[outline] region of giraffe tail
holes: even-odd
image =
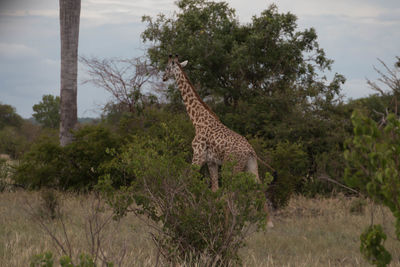
[[[261,159],[256,155],[256,156],[258,160],[259,161],[265,166],[270,169],[273,172],[272,177],[273,175],[273,179],[272,183],[274,183],[276,181],[278,176],[278,172],[266,162]]]

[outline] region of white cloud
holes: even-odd
[[[0,7],[0,16],[14,16],[18,17],[25,16],[30,16],[51,17],[58,17],[58,12],[59,0],[5,0]]]
[[[43,9],[39,10],[35,9],[36,10],[8,10],[0,11],[0,15],[11,16],[20,17],[29,16],[33,16],[50,17],[55,18],[59,16],[59,12],[58,9]]]
[[[344,94],[346,98],[350,98],[354,99],[362,97],[366,97],[369,95],[376,93],[375,91],[368,87],[366,80],[367,79],[351,79],[347,81],[343,87],[343,94]]]
[[[278,7],[280,12],[290,12],[301,18],[305,18],[315,16],[338,16],[344,18],[344,19],[355,20],[360,23],[398,23],[400,16],[400,1],[395,2],[394,0],[392,6],[386,6],[383,1],[375,0],[368,1],[362,0],[338,0],[334,1],[328,0],[312,0],[300,1],[286,0],[252,1],[250,5],[247,1],[238,0],[228,0],[227,2],[234,8],[236,9],[238,15],[242,21],[249,22],[253,15],[258,15],[261,11],[266,9],[270,5],[275,3]]]
[[[43,59],[42,58],[42,63],[43,63],[48,66],[55,67],[60,67],[60,60],[55,60],[47,58]]]
[[[176,8],[172,1],[158,0],[137,1],[121,0],[89,0],[82,3],[81,16],[83,20],[82,27],[89,26],[89,27],[98,26],[106,24],[123,24],[135,22],[140,22],[143,15],[149,15],[153,16],[159,13],[172,14],[172,11]]]
[[[328,0],[308,0],[304,1],[282,0],[255,0],[250,3],[240,0],[225,0],[231,7],[235,8],[241,21],[248,23],[253,15],[257,15],[271,4],[276,4],[281,12],[290,12],[302,18],[310,16],[327,16],[332,15],[355,20],[361,23],[382,23],[389,24],[398,23],[400,19],[400,2],[396,0],[387,0],[383,2],[378,0],[338,0],[334,1]],[[96,26],[106,24],[115,24],[135,22],[140,21],[141,16],[145,14],[154,16],[159,13],[170,14],[177,8],[173,0],[140,0],[136,1],[126,0],[82,0],[81,18],[88,21],[87,26]],[[25,0],[16,0],[11,2],[0,10],[0,15],[17,16],[31,16],[58,17],[58,1],[52,0],[31,1]]]
[[[366,4],[359,0],[358,1],[338,0],[334,1],[324,0],[293,1],[284,0],[282,1],[277,1],[278,5],[285,9],[292,11],[296,14],[303,16],[316,15],[331,15],[344,16],[354,18],[361,18],[376,17],[381,14],[385,10],[380,5]]]
[[[166,13],[167,14],[175,9],[174,1],[168,0],[141,0],[137,1],[125,0],[82,0],[81,7],[81,19],[83,22],[83,27],[90,26],[97,26],[107,24],[122,24],[134,22],[139,22],[144,14],[152,15],[153,16],[161,12]],[[0,9],[0,16],[19,17],[37,16],[41,17],[58,18],[59,14],[58,5],[58,1],[54,0],[42,0],[36,3],[38,1],[22,1],[14,0],[16,1]]]
[[[35,49],[31,47],[29,47],[23,44],[7,43],[0,43],[0,58],[5,59],[15,59],[30,58],[39,56],[39,52]]]

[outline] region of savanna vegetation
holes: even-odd
[[[73,262],[79,262],[80,253],[91,254],[97,261],[97,266],[103,266],[101,258],[106,262],[113,262],[115,266],[156,266],[158,248],[154,244],[149,233],[154,233],[147,223],[131,212],[119,221],[112,220],[113,212],[104,204],[97,209],[96,195],[87,194],[59,193],[60,207],[65,228],[65,233],[60,218],[44,220],[45,225],[64,245],[66,252],[62,251],[37,221],[47,208],[43,208],[43,193],[39,191],[21,191],[17,193],[3,192],[0,196],[0,212],[8,216],[0,216],[1,233],[0,266],[27,266],[34,255],[51,252],[54,266],[58,266],[60,255],[68,255],[67,235]],[[292,198],[286,207],[278,211],[274,228],[252,234],[247,238],[245,247],[240,248],[239,253],[243,266],[260,266],[264,267],[281,266],[361,266],[371,266],[360,253],[360,233],[369,226],[371,212],[375,213],[374,222],[381,224],[388,234],[385,246],[391,253],[393,257],[391,266],[398,266],[400,253],[398,242],[394,237],[394,219],[388,209],[367,200],[360,205],[359,198],[351,198],[340,194],[333,197],[307,198],[297,195]],[[204,255],[200,262],[194,263],[190,266],[207,266],[211,259]],[[106,222],[100,233],[100,239],[91,238],[90,229],[97,230]],[[181,264],[177,266],[187,266],[191,264]],[[97,243],[102,249],[97,250]]]
[[[365,266],[367,262],[380,266],[399,263],[400,226],[399,131],[398,103],[400,90],[400,57],[392,68],[381,61],[380,81],[366,81],[378,93],[362,99],[344,100],[340,90],[346,78],[339,74],[329,75],[333,62],[320,46],[314,29],[298,29],[295,15],[281,12],[273,5],[253,17],[251,23],[241,24],[227,3],[198,0],[181,0],[176,3],[179,9],[171,16],[142,17],[146,27],[141,36],[148,49],[145,57],[122,60],[81,57],[90,77],[87,81],[110,93],[112,100],[104,105],[101,119],[87,123],[81,123],[71,132],[73,141],[62,146],[59,141],[60,97],[45,95],[40,103],[33,106],[34,120],[24,120],[8,104],[0,104],[0,159],[1,214],[5,214],[0,222],[0,239],[9,241],[0,246],[0,266],[23,266],[30,262],[32,266],[113,266],[152,266],[156,265],[225,266],[241,265],[248,266]],[[227,126],[247,138],[261,158],[278,171],[277,179],[273,181],[271,171],[260,163],[259,170],[262,184],[255,183],[252,176],[246,173],[233,173],[231,163],[221,167],[221,188],[216,193],[210,190],[208,169],[191,166],[193,129],[176,86],[160,83],[159,74],[171,53],[189,61],[185,71],[203,99]],[[274,209],[275,228],[265,230],[264,191]]]

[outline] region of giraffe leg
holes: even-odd
[[[218,165],[216,163],[212,162],[208,162],[207,164],[209,169],[211,180],[211,189],[214,193],[215,192],[217,191],[219,186],[218,183]]]
[[[193,154],[192,164],[194,165],[198,165],[199,167],[203,166],[204,162],[205,164],[206,158],[206,154],[204,153],[200,154],[202,153],[197,153]]]
[[[269,207],[268,202],[268,200],[266,200],[264,204],[264,212],[266,213],[267,219],[266,217],[267,221],[267,227],[269,228],[273,228],[274,226],[273,222],[272,221]]]
[[[249,157],[246,167],[246,171],[255,175],[255,180],[256,178],[257,183],[261,183],[261,181],[259,177],[258,170],[258,166],[257,159],[254,157]]]
[[[206,144],[198,141],[198,138],[195,137],[192,142],[193,154],[192,164],[198,165],[200,168],[206,161]]]
[[[257,159],[254,157],[250,157],[248,160],[246,168],[246,172],[247,171],[254,174],[256,177],[256,181],[259,183],[261,183],[258,172],[258,166]],[[270,228],[274,227],[274,225],[271,219],[271,215],[269,209],[268,200],[266,195],[266,200],[264,204],[264,212],[266,213],[267,217],[267,227]]]
[[[247,162],[242,160],[236,160],[235,158],[233,159],[235,164],[233,167],[233,172],[236,173],[245,171]]]

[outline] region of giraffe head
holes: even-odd
[[[173,55],[169,55],[168,63],[167,64],[164,75],[163,76],[163,81],[167,81],[170,77],[174,78],[176,74],[180,72],[180,67],[185,67],[188,61],[187,60],[183,62],[180,63],[178,60],[178,55],[176,55],[174,59],[172,56]]]

